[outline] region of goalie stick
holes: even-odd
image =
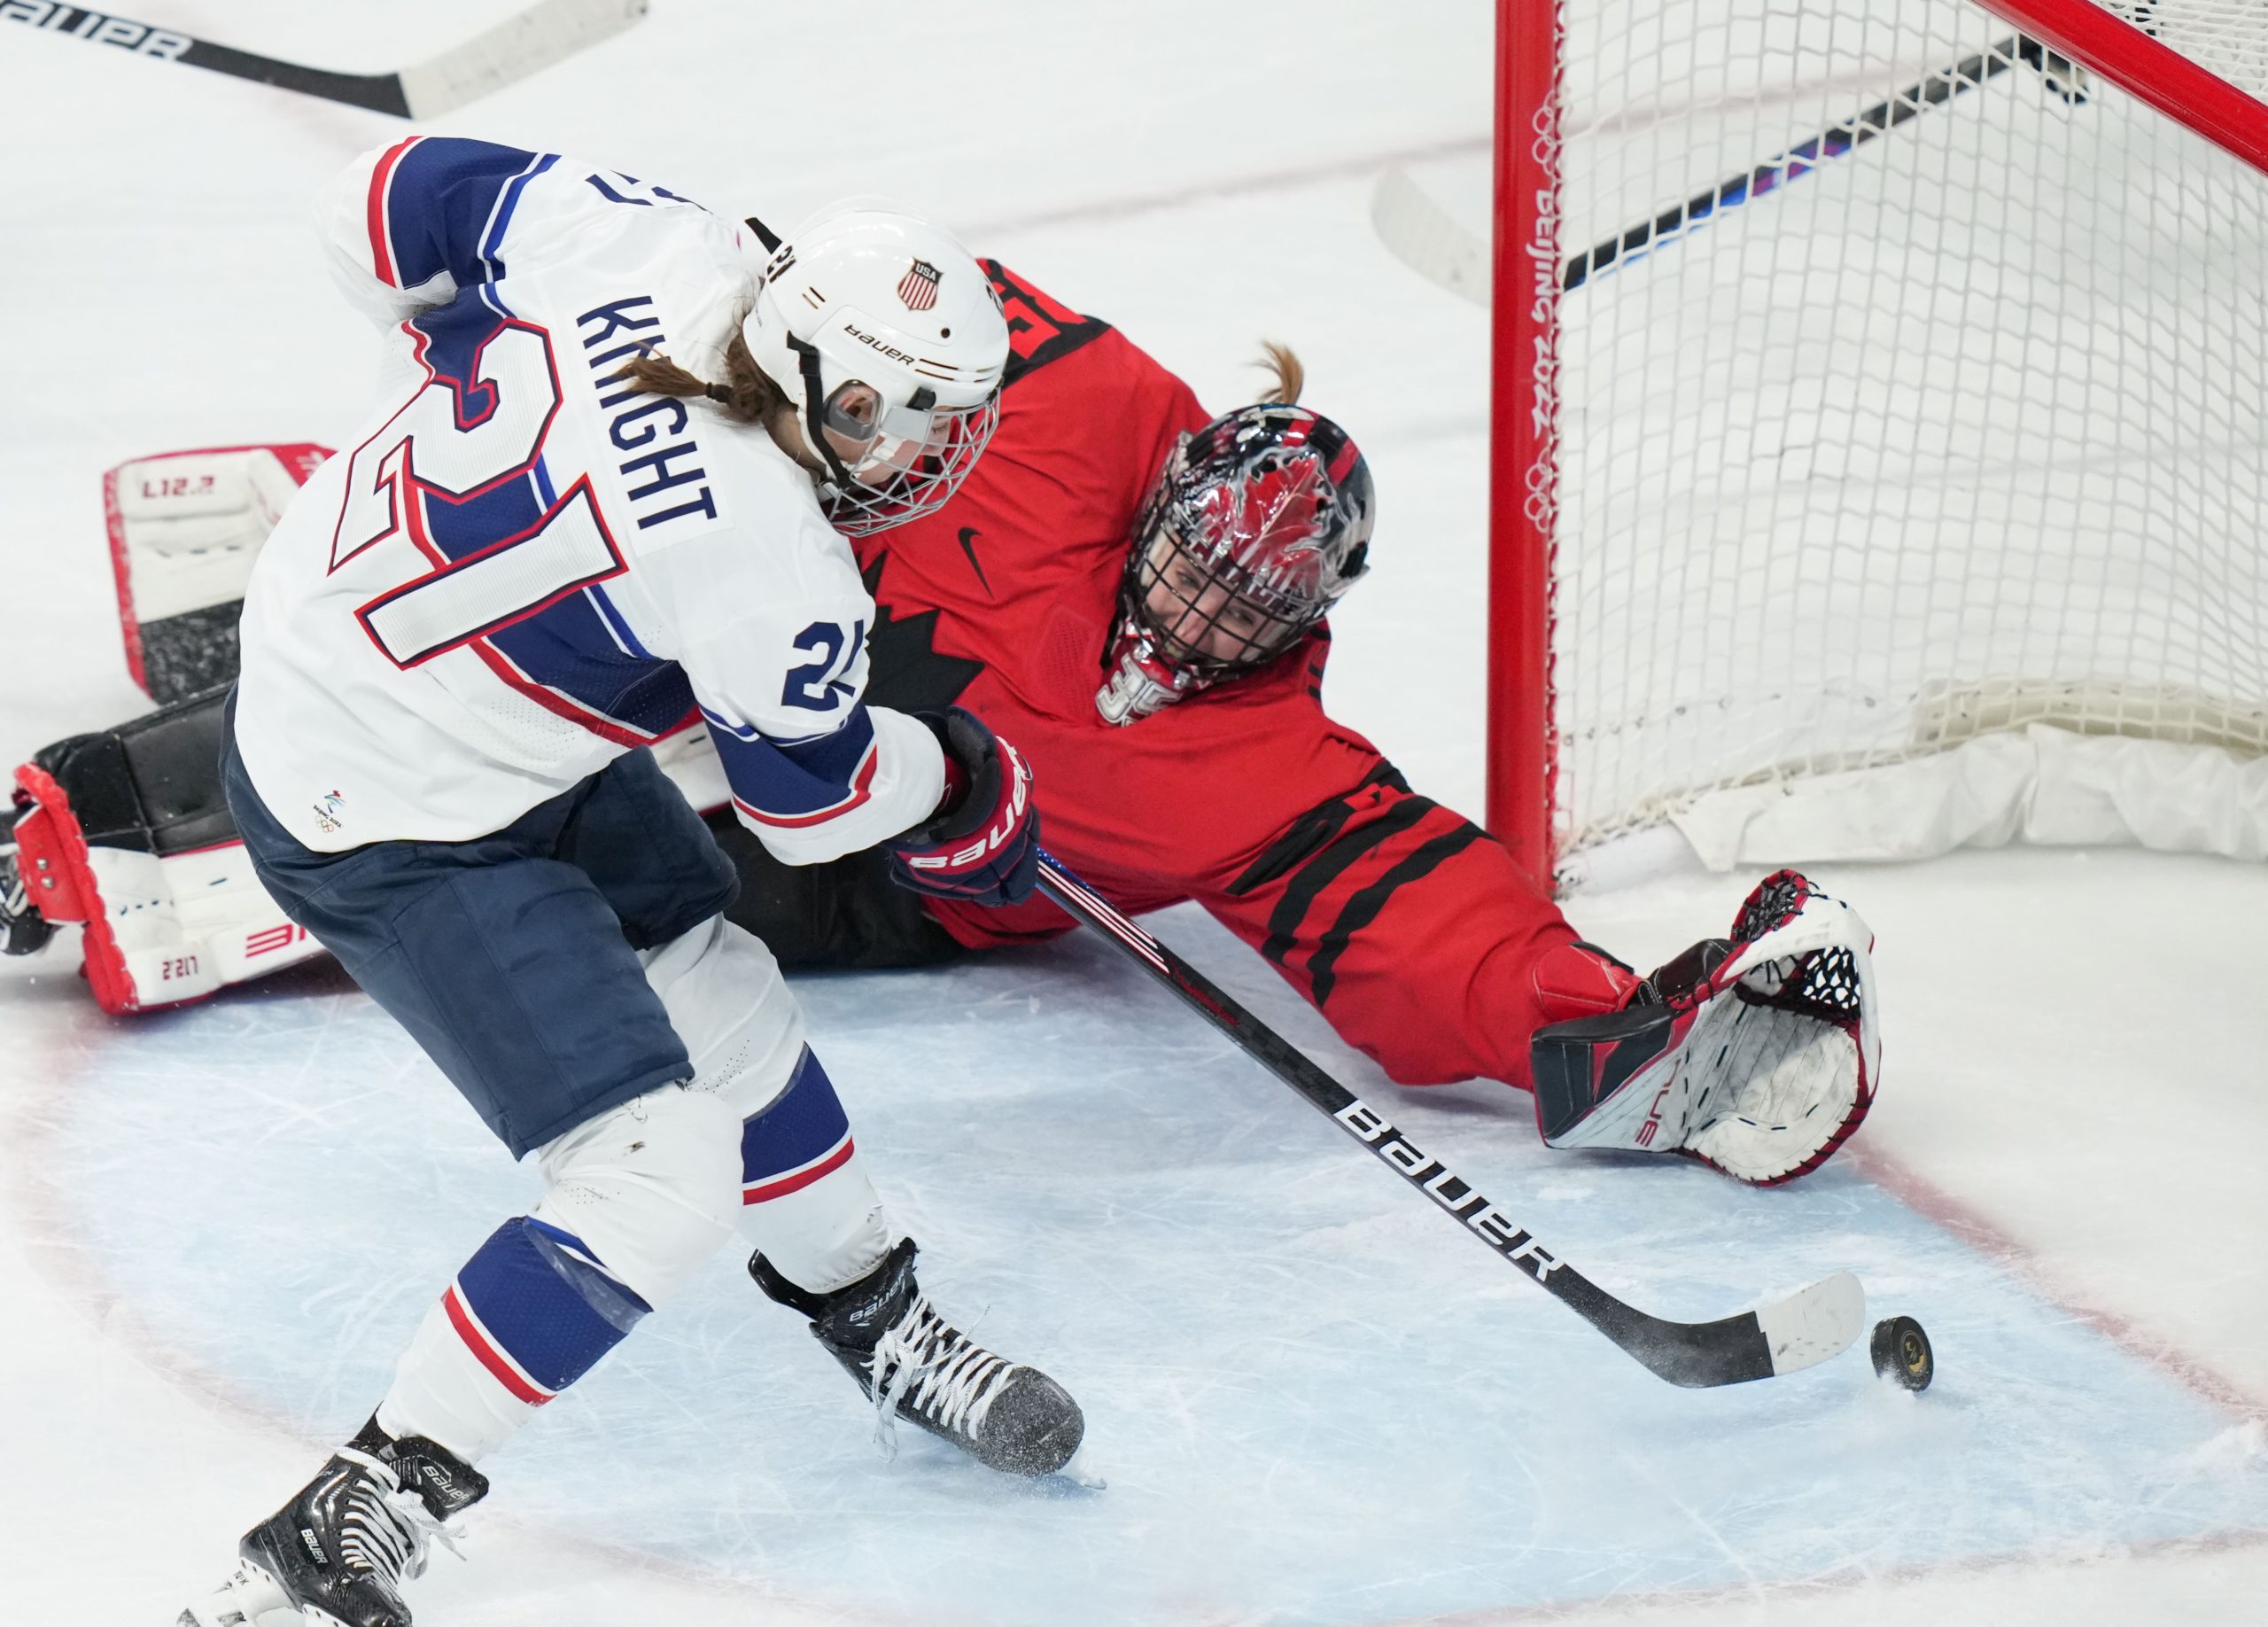
[[[1045,852],[1039,861],[1039,890],[1068,914],[1105,938],[1479,1239],[1660,1378],[1685,1388],[1714,1387],[1784,1374],[1822,1363],[1855,1342],[1865,1326],[1865,1294],[1854,1275],[1841,1272],[1754,1311],[1697,1325],[1667,1320],[1635,1309],[1588,1281],[1441,1161],[1424,1152],[1387,1120]]]
[[[353,74],[311,67],[251,53],[104,12],[49,0],[0,0],[0,19],[165,61],[198,67],[402,118],[423,120],[440,116],[627,28],[646,13],[649,0],[542,0],[456,47],[392,74]]]
[[[1562,291],[1572,292],[1594,276],[1635,259],[1716,215],[1780,188],[2022,62],[2039,71],[2055,94],[2075,105],[2087,96],[2076,65],[2032,39],[2012,35],[1939,70],[1756,165],[1570,258],[1562,274]],[[1371,222],[1382,242],[1413,270],[1458,296],[1484,306],[1489,301],[1488,245],[1453,218],[1398,167],[1382,174],[1372,192]]]

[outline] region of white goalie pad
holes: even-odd
[[[151,852],[88,839],[66,792],[52,777],[29,764],[17,770],[24,811],[14,827],[29,900],[51,924],[82,924],[82,956],[89,988],[105,1011],[118,1015],[179,1004],[318,955],[322,946],[281,912],[259,883],[241,843],[227,842],[161,857]]]
[[[318,954],[315,940],[284,915],[256,879],[226,804],[219,767],[223,697],[215,692],[158,710],[115,728],[56,742],[15,771],[17,816],[12,829],[27,903],[50,924],[81,923],[80,946],[89,987],[105,1010],[119,1013],[181,1003]]]
[[[229,985],[257,977],[322,954],[322,946],[282,913],[258,882],[242,844],[233,844],[166,858],[97,845],[87,850],[95,891],[89,918],[104,920],[123,986],[102,1003],[113,1011],[147,1009],[201,998]],[[89,954],[89,981],[93,983],[94,954]]]
[[[128,667],[136,683],[159,702],[170,702],[234,677],[236,613],[258,550],[307,476],[330,454],[313,442],[174,451],[131,460],[105,475],[105,518]]]
[[[1750,1184],[1776,1185],[1816,1169],[1853,1133],[1872,1105],[1879,1069],[1878,1006],[1871,960],[1872,935],[1856,912],[1790,870],[1760,883],[1744,905],[1728,941],[1689,962],[1690,981],[1658,973],[1670,985],[1619,1012],[1540,1030],[1533,1047],[1540,1125],[1550,1146],[1684,1152]]]

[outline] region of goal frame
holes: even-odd
[[[1485,822],[1525,874],[1547,893],[1553,891],[1557,859],[1552,826],[1558,765],[1553,681],[1553,571],[1557,503],[1558,312],[1565,254],[1559,228],[1560,0],[1497,0],[1492,258],[1491,388]],[[2268,174],[2268,106],[2090,0],[1973,0],[1977,4],[2259,170]]]

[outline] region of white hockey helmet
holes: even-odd
[[[1009,337],[998,298],[967,249],[944,227],[880,200],[857,199],[830,206],[774,244],[742,332],[753,361],[793,401],[804,440],[826,465],[819,496],[832,523],[848,535],[867,535],[933,511],[945,502],[978,458],[995,427]]]

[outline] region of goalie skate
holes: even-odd
[[[1818,1168],[1855,1130],[1870,1107],[1879,1063],[1868,930],[1857,914],[1791,870],[1761,882],[1741,908],[1730,938],[1698,944],[1646,979],[1619,1011],[1541,1028],[1531,1047],[1540,1129],[1550,1146],[1683,1152],[1750,1184],[1775,1185]]]

